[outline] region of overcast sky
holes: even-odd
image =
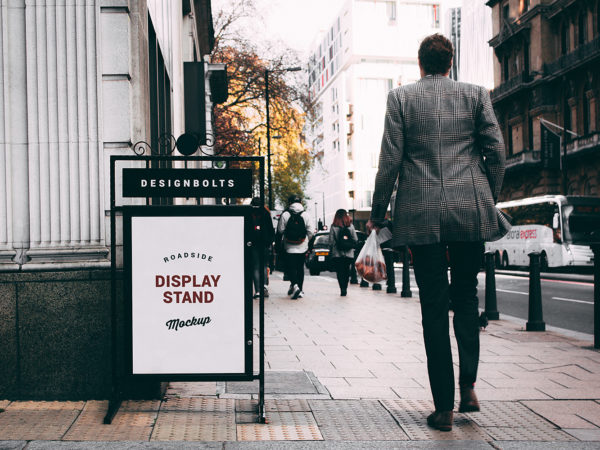
[[[345,0],[255,0],[258,11],[262,16],[265,24],[265,37],[269,40],[280,40],[300,53],[300,56],[307,56],[310,45],[319,31],[328,27],[335,18]],[[230,0],[212,0],[213,15],[222,5]],[[254,32],[264,32],[255,28]]]

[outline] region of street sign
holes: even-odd
[[[540,123],[541,137],[541,155],[542,165],[544,169],[560,169],[560,161],[561,137],[557,134],[553,132],[542,122]]]
[[[252,197],[252,169],[154,169],[124,168],[122,172],[123,182],[123,197],[212,197],[245,198]]]

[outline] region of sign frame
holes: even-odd
[[[251,262],[251,257],[248,244],[251,229],[250,216],[253,207],[247,206],[206,206],[191,208],[187,206],[129,206],[123,207],[123,239],[124,277],[126,340],[126,376],[131,379],[144,379],[160,381],[250,381],[254,380],[253,371],[253,327],[252,278],[248,272]],[[162,373],[133,373],[133,297],[132,274],[133,270],[132,261],[132,219],[136,217],[242,217],[244,221],[243,256],[244,274],[243,272],[244,338],[242,343],[244,350],[244,372],[228,373]]]
[[[189,162],[195,167],[206,168],[238,168],[242,162],[258,165],[258,170],[252,168],[252,182],[258,185],[259,206],[246,206],[248,211],[265,206],[265,156],[174,156],[170,154],[174,149],[164,154],[150,156],[144,155],[145,149],[153,150],[147,143],[141,141],[132,146],[135,155],[110,155],[110,239],[111,283],[110,309],[111,315],[111,392],[107,411],[102,423],[110,424],[117,413],[124,398],[124,380],[143,379],[161,381],[213,381],[224,380],[237,381],[258,380],[258,423],[266,423],[265,392],[265,302],[264,291],[260,291],[258,307],[258,335],[254,331],[254,314],[249,314],[252,326],[250,347],[258,347],[258,364],[253,374],[252,366],[256,364],[254,359],[248,362],[244,361],[244,373],[236,374],[131,374],[126,359],[127,348],[120,349],[120,331],[124,338],[123,345],[127,347],[126,317],[127,311],[121,310],[126,299],[120,299],[119,292],[125,295],[126,279],[121,283],[118,276],[117,227],[124,233],[123,220],[118,220],[117,215],[123,215],[128,208],[137,208],[155,212],[162,208],[166,211],[177,208],[195,215],[200,211],[218,211],[221,216],[229,213],[223,212],[231,208],[232,214],[238,206],[231,206],[228,198],[225,205],[172,205],[172,198],[167,191],[157,197],[145,197],[145,205],[138,199],[134,200],[136,206],[125,206],[121,203],[128,197],[118,198],[117,190],[118,180],[123,181],[123,169],[134,164],[144,164],[147,169],[164,166],[174,169],[173,164],[177,165],[179,170],[186,171]],[[252,296],[245,290],[244,307],[252,311],[255,307]],[[260,263],[263,267],[266,263],[266,256],[261,252]],[[252,277],[245,275],[245,283],[249,284],[251,289]],[[164,199],[171,200],[165,206],[154,205],[155,201],[161,205]],[[249,233],[246,230],[243,243],[248,244]],[[260,270],[260,284],[264,283],[264,271]],[[246,247],[244,255],[244,261],[250,253]],[[122,270],[125,277],[125,251]],[[245,226],[250,226],[250,222],[246,219]],[[123,167],[117,168],[117,163],[122,163]],[[117,317],[125,313],[122,320]],[[245,198],[242,192],[238,198]],[[247,265],[243,272],[248,273]],[[200,197],[212,197],[207,194]],[[254,351],[250,350],[253,358]]]

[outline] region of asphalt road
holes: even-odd
[[[594,333],[593,302],[594,288],[592,282],[548,279],[542,275],[541,283],[543,318],[547,326],[552,326],[590,334]],[[497,307],[501,315],[505,314],[527,320],[528,316],[529,292],[529,278],[525,277],[505,274],[496,274]],[[479,273],[479,291],[480,307],[485,308],[485,273]]]
[[[593,282],[547,279],[542,275],[541,287],[542,297],[543,319],[546,325],[589,334],[593,334],[594,330],[593,305]],[[529,284],[529,278],[504,273],[502,274],[496,273],[497,308],[501,316],[506,315],[528,320]],[[485,309],[485,272],[480,272],[479,277],[479,292],[480,308]],[[396,285],[399,295],[402,285],[402,268],[396,268]],[[414,295],[418,295],[418,289],[411,269],[411,289]],[[335,272],[321,272],[321,276],[335,279]],[[554,272],[553,276],[561,276]],[[310,277],[307,271],[305,276]],[[383,287],[385,293],[385,283]]]

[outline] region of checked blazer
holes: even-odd
[[[431,244],[445,242],[493,241],[499,239],[510,229],[510,225],[494,206],[500,192],[505,168],[505,153],[502,137],[487,90],[479,86],[454,81],[442,75],[428,75],[415,83],[394,89],[389,93],[378,170],[375,182],[371,219],[376,224],[383,222],[396,182],[397,188],[394,208],[393,246]]]

